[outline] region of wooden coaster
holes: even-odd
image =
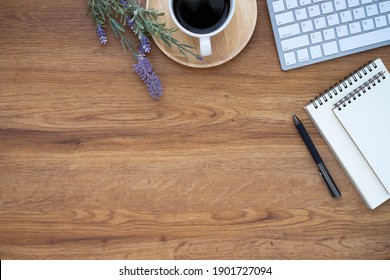
[[[156,44],[167,56],[177,62],[187,66],[199,68],[204,68],[216,66],[224,63],[230,60],[240,53],[249,41],[255,29],[257,18],[257,4],[256,0],[247,0],[243,1],[238,0],[236,3],[235,14],[227,27],[220,33],[212,37],[211,41],[213,53],[211,56],[206,57],[202,60],[198,60],[190,54],[187,58],[181,54],[175,46],[170,48],[164,44],[159,38],[153,37]],[[165,13],[159,20],[166,23],[166,27],[177,27],[171,18],[169,13],[168,0],[147,0],[146,7],[155,9]],[[189,36],[180,30],[177,30],[173,36],[181,42],[195,47],[194,52],[199,54],[199,39]]]

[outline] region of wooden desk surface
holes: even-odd
[[[390,202],[373,211],[368,210],[303,110],[309,100],[368,60],[379,57],[390,67],[390,46],[287,72],[280,69],[265,1],[258,1],[258,20],[255,33],[246,48],[233,60],[219,67],[208,69],[192,69],[175,63],[154,46],[150,58],[164,85],[164,96],[158,101],[153,101],[132,69],[133,59],[125,54],[110,32],[111,43],[104,48],[99,44],[91,18],[86,13],[86,1],[25,1],[3,1],[0,7],[0,259],[390,259]],[[307,150],[293,125],[290,112],[295,112],[305,124],[343,194],[342,199],[335,201],[329,195]]]

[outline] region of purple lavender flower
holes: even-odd
[[[96,31],[100,40],[100,41],[102,45],[106,45],[108,41],[107,42],[107,38],[104,30],[100,23],[97,23],[97,31]]]
[[[140,53],[137,60],[137,64],[134,64],[133,67],[135,71],[141,80],[143,80],[147,88],[150,95],[153,99],[158,99],[162,94],[162,88],[161,81],[153,70],[149,59],[143,56],[145,55],[141,54]]]
[[[133,20],[128,16],[126,16],[126,21],[129,27],[130,27],[133,31],[135,23],[134,20]],[[129,8],[128,7],[128,5],[127,1],[121,0],[120,1],[125,9]]]
[[[135,24],[135,23],[133,19],[132,19],[128,16],[127,15],[126,20],[128,25],[133,31]]]
[[[141,33],[140,43],[139,50],[141,54],[149,53],[151,50],[150,41],[148,38],[148,37]],[[134,31],[135,23],[135,21],[128,16],[126,16],[126,21],[128,26]],[[126,8],[128,7],[128,5],[127,1],[121,0],[120,1],[125,9]]]
[[[127,9],[128,5],[127,1],[121,0],[120,1],[125,9],[126,7]]]
[[[150,40],[146,36],[142,34],[142,36],[140,40],[140,43],[139,50],[141,54],[149,53],[151,51]]]

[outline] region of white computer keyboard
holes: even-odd
[[[390,44],[390,0],[383,1],[367,0],[338,0],[334,1],[320,0],[267,0],[268,7],[276,44],[282,69],[287,70],[367,50]]]

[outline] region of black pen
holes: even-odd
[[[337,187],[325,165],[322,159],[313,143],[308,133],[302,123],[294,113],[292,116],[296,127],[300,134],[308,149],[319,169],[319,172],[321,177],[325,183],[329,190],[331,194],[334,198],[338,198],[341,197],[341,193]]]

